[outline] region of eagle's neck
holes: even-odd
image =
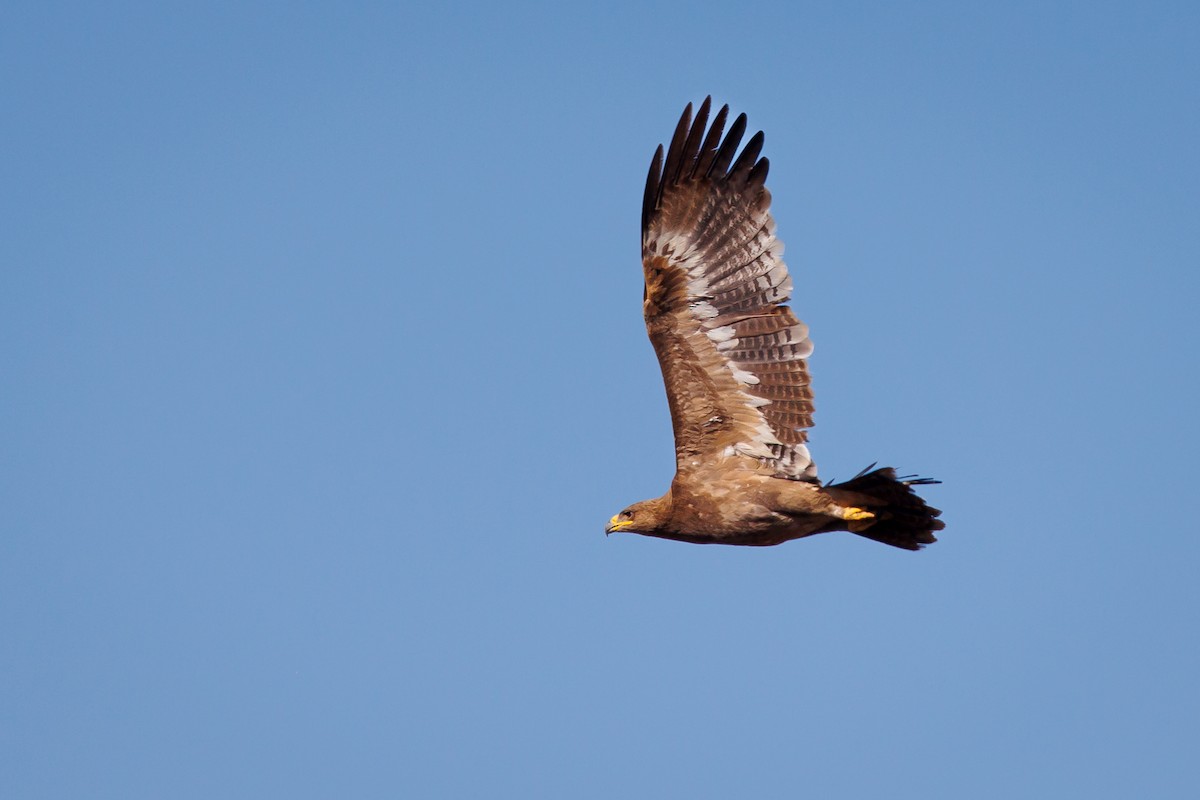
[[[670,530],[671,526],[673,504],[672,491],[668,490],[666,494],[658,498],[644,501],[639,505],[639,516],[643,518],[638,527],[646,530],[647,533]]]

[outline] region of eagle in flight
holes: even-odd
[[[646,182],[642,214],[645,324],[663,373],[675,437],[677,473],[664,496],[635,503],[611,518],[605,532],[627,532],[687,542],[765,546],[828,531],[848,531],[896,547],[915,550],[935,541],[934,531],[943,529],[939,511],[927,505],[911,488],[938,481],[897,475],[892,468],[868,468],[848,482],[822,485],[805,442],[814,407],[805,360],[813,350],[806,327],[786,304],[793,289],[769,209],[771,196],[765,186],[769,160],[760,157],[764,139],[761,130],[737,153],[746,128],[746,115],[739,115],[724,135],[729,106],[722,107],[708,126],[711,96],[700,105],[693,120],[691,103],[686,106],[666,153],[658,146]]]

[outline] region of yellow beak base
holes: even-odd
[[[610,520],[606,528],[606,533],[617,532],[632,525],[633,524],[631,520],[621,520],[618,515],[614,515]]]

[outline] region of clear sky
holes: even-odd
[[[648,797],[837,798],[1194,797],[1200,789],[1200,532],[1196,520],[1197,301],[1200,287],[1200,6],[1190,2],[1008,3],[204,3],[4,3],[0,23],[0,796],[8,798]],[[662,380],[640,320],[639,208],[647,162],[686,104],[710,93],[765,131],[776,220],[796,284],[793,306],[813,331],[817,418],[811,447],[824,478],[846,478],[874,461],[945,480],[923,493],[946,513],[942,541],[915,555],[841,533],[764,549],[703,547],[602,532],[613,512],[665,490],[674,465]]]

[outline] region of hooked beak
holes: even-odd
[[[618,515],[612,517],[606,527],[605,532],[607,536],[614,532],[617,532],[632,525],[633,524],[631,520],[620,520]]]

